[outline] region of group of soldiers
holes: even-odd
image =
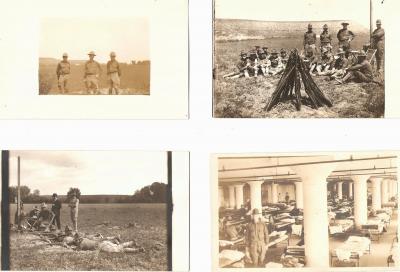
[[[42,228],[44,222],[48,223],[48,229],[57,227],[60,232],[61,228],[61,212],[62,204],[56,193],[53,193],[52,198],[52,206],[50,211],[45,202],[41,203],[40,210],[36,205],[27,215],[24,211],[24,207],[22,201],[20,207],[20,214],[18,218],[17,211],[15,215],[15,224],[20,228],[24,225],[25,219],[27,224],[30,229],[38,229]],[[76,193],[73,193],[69,202],[68,205],[70,209],[70,215],[72,224],[75,232],[78,232],[78,214],[79,200],[77,197]]]
[[[327,24],[323,25],[323,30],[319,36],[319,47],[317,47],[317,36],[311,24],[308,25],[308,29],[303,38],[303,51],[301,56],[311,75],[328,76],[340,83],[344,83],[353,80],[360,82],[369,82],[373,81],[373,68],[370,62],[367,58],[369,48],[375,49],[376,69],[378,73],[383,69],[384,53],[384,43],[385,33],[380,20],[376,20],[376,27],[371,36],[372,45],[364,45],[361,51],[352,50],[351,43],[355,35],[348,27],[349,23],[343,21],[342,28],[337,32],[338,46],[338,50],[334,55],[332,46],[333,38],[329,31]],[[288,60],[288,55],[285,49],[281,49],[280,54],[274,49],[270,54],[267,47],[257,46],[248,53],[244,52],[240,52],[240,60],[237,66],[238,71],[222,76],[225,78],[256,77],[260,75],[266,76],[279,74],[284,70]]]
[[[86,88],[87,94],[99,94],[99,78],[102,72],[101,65],[96,61],[94,59],[96,55],[93,51],[88,52],[89,60],[85,62],[84,71],[84,81]],[[121,71],[119,62],[116,60],[116,56],[115,52],[110,52],[110,59],[107,63],[107,74],[109,85],[109,94],[120,94],[120,83]],[[58,87],[61,93],[68,92],[68,82],[70,77],[71,71],[71,65],[68,59],[68,54],[64,53],[62,57],[63,59],[58,64],[56,69],[56,73],[58,81]]]

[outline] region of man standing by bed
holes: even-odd
[[[268,231],[266,225],[262,220],[262,215],[256,207],[252,214],[252,220],[247,226],[246,234],[245,239],[247,249],[248,248],[253,265],[253,267],[263,267],[268,243],[269,243],[269,236]]]

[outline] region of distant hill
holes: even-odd
[[[260,21],[252,20],[230,19],[215,19],[214,26],[215,41],[231,41],[263,39],[290,37],[301,35],[307,30],[307,26],[310,22],[318,36],[322,30],[322,25],[327,24],[331,33],[335,35],[341,27],[342,20],[318,21]],[[350,24],[348,28],[356,34],[367,35],[369,34],[369,30],[357,22],[347,21]]]

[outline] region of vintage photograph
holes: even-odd
[[[264,268],[257,271],[281,268],[296,268],[303,267],[318,268],[341,267],[400,267],[400,249],[398,241],[398,154],[394,152],[340,152],[334,153],[252,154],[228,154],[214,155],[212,169],[213,221],[213,263],[216,270],[227,268]]]
[[[85,95],[150,95],[150,65],[149,22],[148,18],[92,17],[61,17],[59,18],[42,18],[40,24],[39,67],[39,94],[44,95],[60,94]]]
[[[341,0],[328,2],[323,0],[297,1],[283,0],[272,3],[260,0],[214,0],[213,92],[213,116],[217,118],[383,118],[385,111],[385,61],[385,34],[384,1],[377,0],[363,1],[350,1]]]
[[[4,185],[4,178],[9,177],[8,192],[8,208],[2,215],[4,220],[7,211],[9,218],[8,238],[9,242],[9,257],[7,270],[58,270],[81,271],[98,270],[163,271],[172,270],[172,168],[178,169],[186,166],[179,161],[174,161],[173,152],[113,151],[3,151],[3,191],[7,189]],[[184,217],[179,223],[184,226]],[[186,241],[184,236],[180,241]]]

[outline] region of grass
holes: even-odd
[[[122,94],[139,95],[150,95],[150,63],[146,64],[121,64],[121,84]],[[57,63],[47,63],[39,62],[39,94],[59,94],[56,72]],[[82,94],[86,94],[86,88],[83,80],[84,70],[84,64],[71,64],[71,71],[70,78],[68,82],[68,94],[72,94],[77,95]],[[109,86],[106,71],[106,65],[101,63],[103,73],[100,75],[99,86],[101,93],[107,94]]]
[[[261,77],[255,78],[223,79],[222,76],[235,71],[236,64],[239,60],[240,51],[248,51],[256,45],[279,49],[284,48],[289,50],[293,48],[302,48],[302,36],[298,35],[294,37],[276,37],[272,39],[219,42],[214,43],[214,89],[213,104],[214,117],[221,118],[307,118],[311,117],[320,118],[373,118],[384,117],[384,88],[373,83],[367,84],[361,84],[351,83],[343,85],[338,85],[333,81],[327,81],[327,77],[314,77],[315,81],[322,91],[333,103],[333,108],[323,107],[316,110],[303,105],[301,110],[297,111],[291,102],[280,103],[268,113],[264,110],[279,80],[279,76],[266,78]],[[368,39],[367,35],[359,34],[352,44],[353,48],[360,48]],[[335,51],[338,44],[334,44]]]
[[[57,250],[48,245],[32,243],[32,235],[27,232],[20,234],[13,232],[10,237],[10,260],[11,270],[128,270],[132,271],[145,270],[167,270],[168,266],[167,229],[167,216],[165,204],[80,204],[78,226],[79,232],[88,233],[100,233],[104,236],[112,236],[120,234],[123,241],[133,240],[145,248],[145,252],[136,254],[118,253],[109,253],[90,251]],[[71,226],[69,208],[64,204],[61,214],[62,229],[67,224]],[[13,223],[16,205],[11,205],[10,211]],[[24,211],[28,211],[34,206],[26,203]],[[135,227],[125,228],[127,223],[136,223]],[[106,221],[110,221],[110,226],[99,225]],[[111,228],[117,226],[121,229]]]

